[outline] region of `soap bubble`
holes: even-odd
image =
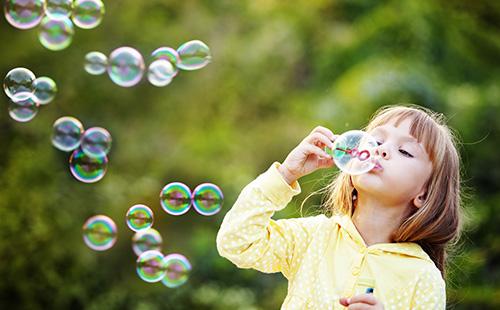
[[[109,152],[111,147],[112,141],[111,135],[106,129],[99,127],[92,127],[85,131],[81,140],[81,148],[84,153],[88,156],[95,158],[106,156]]]
[[[70,171],[75,178],[79,181],[86,183],[94,183],[102,179],[106,172],[108,160],[106,156],[96,158],[87,156],[82,150],[76,149],[72,154],[69,160],[70,166]]]
[[[177,67],[184,70],[195,70],[200,69],[206,66],[211,60],[211,55],[209,47],[201,41],[197,40],[193,40],[185,43],[180,46],[177,50],[181,62],[177,63]]]
[[[132,239],[132,248],[134,252],[137,256],[141,255],[144,252],[150,250],[161,250],[163,240],[162,239],[161,235],[158,231],[153,228],[148,229],[140,230],[135,233]]]
[[[151,84],[158,87],[162,87],[168,85],[176,74],[176,70],[174,66],[168,61],[163,59],[159,59],[152,62],[148,68],[148,79]]]
[[[16,28],[21,29],[29,29],[34,27],[38,25],[43,18],[44,14],[45,0],[5,0],[4,7],[4,12],[6,19],[10,24]]]
[[[103,2],[100,0],[74,0],[73,5],[73,10],[72,19],[75,25],[80,28],[87,29],[91,29],[97,27],[101,23],[105,10]]]
[[[166,185],[162,190],[160,194],[160,202],[162,207],[164,211],[172,215],[181,215],[189,211],[191,204],[191,192],[188,186],[182,183],[178,182],[174,182]]]
[[[52,18],[67,17],[71,16],[72,10],[72,0],[46,0],[46,4],[45,13]]]
[[[36,102],[42,105],[47,104],[53,100],[57,92],[57,86],[55,82],[51,78],[47,77],[40,77],[35,79],[33,83],[34,91],[34,95],[33,97]]]
[[[33,95],[34,91],[33,83],[35,79],[33,72],[28,69],[19,67],[20,68],[15,68],[9,71],[5,77],[3,87],[5,92],[8,97],[13,98],[19,100],[23,100],[28,98]]]
[[[170,47],[160,47],[152,52],[151,56],[153,60],[154,61],[162,59],[168,61],[173,65],[175,72],[174,77],[178,72],[177,65],[180,61],[180,57],[176,50]]]
[[[372,159],[372,152],[375,147],[377,147],[377,142],[372,136],[361,130],[352,130],[346,132],[341,135],[334,141],[332,149],[325,147],[325,151],[332,156],[335,163],[338,168],[347,173],[353,175],[357,175],[365,173],[369,171],[375,167],[375,164]]]
[[[35,117],[38,112],[39,108],[39,104],[34,101],[32,97],[21,100],[15,98],[11,98],[9,102],[9,116],[16,121],[21,122],[27,122],[31,120]]]
[[[221,189],[217,185],[209,183],[204,183],[197,186],[193,191],[192,197],[193,201],[193,207],[199,214],[207,216],[213,215],[219,212],[221,209],[223,201],[223,195]]]
[[[153,218],[153,214],[152,210],[148,207],[141,204],[132,206],[127,212],[126,215],[126,223],[130,229],[137,232],[137,231],[150,228],[153,224],[154,219]]]
[[[166,286],[170,288],[175,288],[180,286],[186,282],[189,278],[189,274],[192,268],[190,263],[186,257],[180,254],[174,253],[175,254],[170,254],[164,257],[164,262],[166,270],[166,273],[161,282]]]
[[[89,52],[85,57],[85,63],[84,68],[87,73],[94,75],[100,75],[106,72],[107,65],[108,63],[107,56],[102,53],[94,51],[93,52]]]
[[[136,85],[142,78],[145,68],[143,57],[138,51],[130,47],[122,47],[114,50],[111,54],[109,58],[108,74],[113,82],[123,87],[130,87]]]
[[[98,251],[102,251],[107,250],[112,247],[115,243],[117,239],[117,230],[116,225],[112,219],[104,215],[97,215],[87,219],[83,226],[83,238],[86,245],[93,250]]]
[[[67,152],[72,151],[79,147],[81,141],[81,137],[84,131],[83,125],[77,118],[71,117],[65,116],[67,117],[62,117],[56,120],[53,125],[52,144],[58,149]]]
[[[46,15],[42,20],[40,27],[39,40],[44,47],[50,50],[54,51],[58,51],[64,49],[70,45],[72,41],[74,30],[73,24],[68,17],[63,16],[56,18],[52,18]]]
[[[162,253],[158,251],[154,250],[150,250],[143,253],[139,256],[136,263],[136,267],[137,273],[141,279],[147,282],[151,283],[160,281],[165,275],[166,270],[165,267],[164,257]]]

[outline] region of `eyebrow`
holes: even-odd
[[[401,138],[402,141],[407,142],[414,143],[418,145],[418,147],[419,151],[423,151],[422,145],[413,137],[411,136],[405,136]],[[372,132],[379,131],[380,131],[384,134],[387,135],[388,131],[385,128],[381,127],[377,127],[372,130]]]

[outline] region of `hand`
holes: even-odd
[[[361,294],[348,298],[343,297],[339,299],[339,303],[351,310],[355,310],[368,309],[372,310],[381,309],[383,310],[384,308],[383,304],[375,298],[373,294],[370,293],[366,294]]]
[[[337,137],[333,132],[326,128],[318,125],[308,136],[306,136],[298,146],[291,151],[279,169],[280,172],[286,181],[291,184],[297,179],[314,171],[320,168],[332,167],[334,163],[332,157],[323,150],[325,146],[332,148],[333,142]]]

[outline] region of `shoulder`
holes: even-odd
[[[275,221],[280,224],[285,224],[295,228],[309,231],[313,231],[323,226],[328,223],[328,218],[323,213],[318,215],[305,217],[296,218],[282,219]]]
[[[445,282],[442,276],[441,271],[433,264],[435,263],[428,263],[423,266],[417,276],[417,285],[421,285],[430,284],[435,287],[445,287]]]

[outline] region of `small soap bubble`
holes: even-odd
[[[190,272],[192,268],[190,263],[186,257],[180,254],[174,253],[175,254],[170,254],[164,257],[164,262],[166,270],[166,273],[161,282],[166,286],[170,288],[175,288],[180,286],[184,284],[188,280]]]
[[[56,18],[52,18],[49,16],[45,16],[42,20],[40,27],[39,36],[39,40],[44,47],[50,50],[54,51],[58,51],[66,48],[71,44],[74,33],[74,29],[73,24],[69,18],[64,16]]]
[[[153,60],[153,61],[162,59],[165,60],[169,61],[173,66],[175,70],[175,72],[174,77],[178,72],[177,65],[180,61],[180,57],[176,50],[170,47],[160,47],[152,52],[151,56]]]
[[[18,122],[26,122],[30,121],[35,117],[38,112],[39,108],[39,104],[34,101],[32,96],[31,97],[21,100],[15,98],[9,100],[9,116],[13,119]]]
[[[46,0],[46,3],[45,14],[51,17],[51,18],[68,17],[71,15],[72,11],[72,0]]]
[[[369,171],[375,167],[372,154],[373,149],[377,147],[377,142],[372,136],[361,130],[352,130],[344,133],[337,138],[333,144],[332,149],[325,147],[325,151],[332,156],[337,167],[343,171],[351,175],[357,175],[365,173]]]
[[[53,125],[53,131],[51,140],[53,145],[59,150],[67,152],[72,151],[79,147],[84,130],[82,123],[77,119],[73,117],[62,117],[56,120]]]
[[[112,219],[104,215],[97,215],[87,219],[83,226],[83,238],[86,245],[93,250],[98,251],[102,251],[107,250],[113,246],[116,242],[117,238],[117,229],[116,225]]]
[[[140,82],[144,73],[145,67],[144,61],[142,55],[136,50],[130,47],[123,47],[116,49],[111,53],[109,58],[108,74],[113,82],[123,87],[130,87],[135,85]]]
[[[184,70],[195,70],[200,69],[206,66],[211,60],[211,53],[209,47],[203,42],[199,40],[192,40],[181,45],[177,50],[181,61],[177,63],[177,67]]]
[[[91,29],[97,27],[101,23],[105,10],[104,3],[100,0],[74,0],[73,5],[73,10],[72,19],[75,25],[80,28],[85,29]]]
[[[37,26],[43,18],[44,14],[45,0],[5,0],[4,7],[4,13],[7,21],[14,27],[20,29],[29,29]]]
[[[100,75],[106,72],[107,65],[108,63],[107,56],[102,53],[95,51],[91,52],[89,52],[85,57],[85,63],[84,68],[87,73],[94,75]]]
[[[34,88],[33,83],[35,79],[33,72],[28,69],[19,67],[13,69],[8,72],[4,80],[4,84],[3,85],[4,91],[8,97],[13,99],[22,100],[26,99],[32,96],[34,92]]]
[[[154,219],[152,210],[145,205],[139,204],[133,206],[127,211],[126,216],[126,222],[129,228],[134,231],[138,231],[150,228],[153,224]]]
[[[209,216],[213,215],[217,213],[221,210],[223,202],[223,194],[221,190],[217,185],[209,183],[204,183],[199,185],[194,189],[192,194],[193,204],[194,209],[201,215]]]
[[[150,250],[161,250],[163,240],[162,239],[161,235],[158,231],[153,228],[148,229],[140,230],[133,235],[132,242],[132,248],[134,252],[137,256],[141,255],[144,252]]]
[[[90,157],[97,158],[106,156],[109,152],[111,148],[112,140],[110,133],[106,129],[99,127],[92,127],[85,131],[81,140],[81,149],[86,155]]]
[[[141,254],[138,258],[136,264],[136,270],[139,277],[143,280],[150,283],[157,282],[161,281],[164,276],[166,272],[165,263],[163,259],[164,255],[160,252],[155,250],[150,250]]]
[[[159,59],[152,62],[148,68],[148,79],[151,84],[158,87],[162,87],[168,85],[172,80],[176,73],[175,67],[168,61],[163,59]]]
[[[191,205],[191,192],[188,186],[180,182],[174,182],[166,185],[162,190],[160,194],[160,201],[161,205],[165,212],[169,214],[178,216],[188,212]]]
[[[105,156],[96,158],[87,156],[81,149],[76,149],[72,154],[69,160],[71,174],[79,181],[86,183],[94,183],[102,179],[105,175],[107,168],[108,158]]]
[[[34,95],[33,97],[36,102],[42,105],[45,105],[51,102],[54,98],[57,92],[57,86],[54,80],[48,77],[40,77],[35,79],[33,83],[34,91]]]

